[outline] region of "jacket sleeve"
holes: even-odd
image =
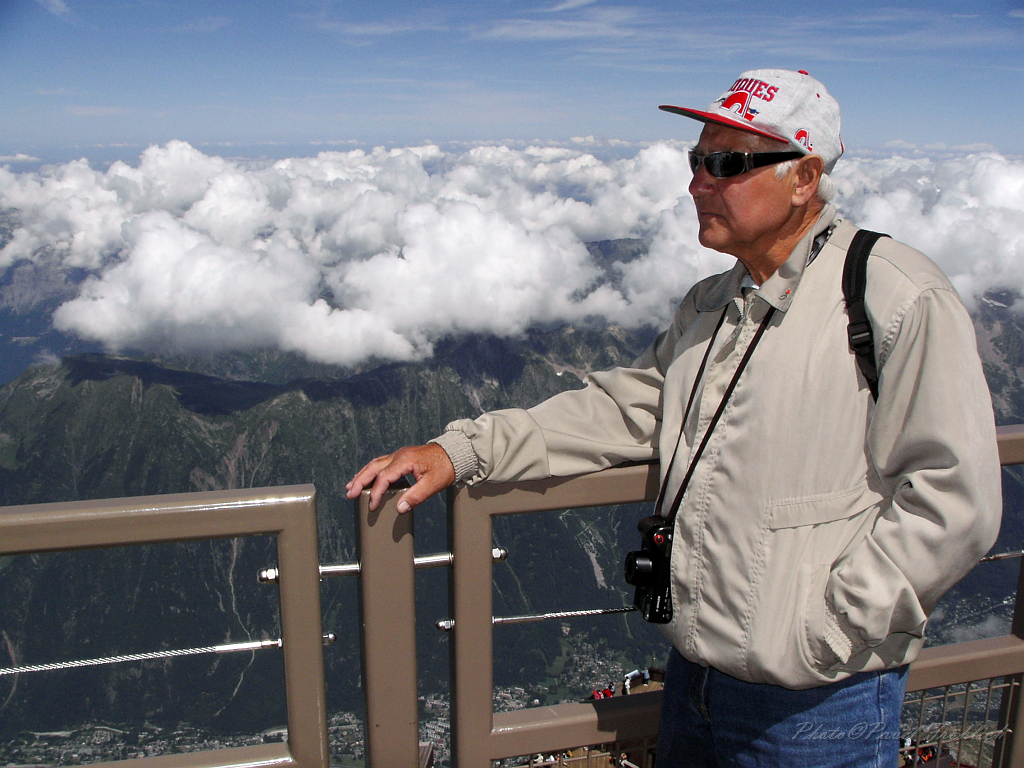
[[[486,413],[474,420],[457,420],[448,425],[444,434],[435,440],[447,451],[455,466],[457,479],[470,485],[484,480],[501,482],[580,474],[595,471],[629,460],[648,460],[656,457],[661,422],[663,381],[680,334],[680,313],[675,320],[631,366],[590,374],[583,389],[563,392],[530,409],[509,409]]]
[[[994,544],[1001,518],[1000,470],[990,394],[983,374],[970,317],[950,285],[933,284],[920,291],[913,300],[882,317],[892,321],[881,328],[872,316],[880,365],[879,396],[867,434],[867,451],[889,495],[867,536],[833,565],[826,597],[826,641],[844,664],[853,653],[880,644],[892,633],[923,634],[925,621],[941,595],[964,576]],[[879,269],[894,272],[868,278],[901,279],[885,261]]]

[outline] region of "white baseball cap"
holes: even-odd
[[[662,104],[661,109],[708,123],[716,123],[787,143],[804,154],[817,154],[823,158],[825,174],[831,172],[844,150],[840,135],[840,112],[838,104],[821,83],[806,72],[775,69],[760,69],[743,72],[724,94],[703,111]]]

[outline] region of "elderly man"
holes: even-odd
[[[656,511],[668,554],[664,598],[651,613],[672,644],[658,746],[658,766],[895,766],[907,666],[922,648],[927,617],[942,593],[963,576],[994,542],[1002,512],[992,409],[970,319],[950,283],[926,256],[888,238],[879,239],[867,260],[865,305],[874,340],[866,375],[848,340],[849,319],[842,287],[845,261],[857,228],[830,205],[830,173],[841,153],[839,107],[822,84],[803,72],[760,70],[744,73],[708,110],[661,107],[705,123],[690,160],[700,244],[737,257],[735,268],[694,285],[670,325],[632,367],[592,374],[583,390],[563,393],[529,410],[506,410],[452,423],[437,441],[373,460],[348,483],[350,498],[369,486],[374,507],[389,484],[410,472],[417,480],[398,502],[404,512],[452,482],[502,481],[584,473],[627,460],[661,458],[662,490]]]

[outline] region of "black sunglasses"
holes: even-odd
[[[778,152],[748,153],[735,151],[717,152],[701,155],[691,150],[688,152],[691,171],[695,174],[702,164],[711,175],[717,178],[727,178],[737,176],[753,169],[800,158],[804,154],[798,151]]]

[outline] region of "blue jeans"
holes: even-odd
[[[723,768],[727,766],[797,768],[895,768],[898,764],[900,717],[906,685],[907,667],[876,673],[859,673],[847,679],[821,687],[796,691],[771,685],[746,683],[720,672],[688,662],[674,649],[668,662],[655,768]]]

